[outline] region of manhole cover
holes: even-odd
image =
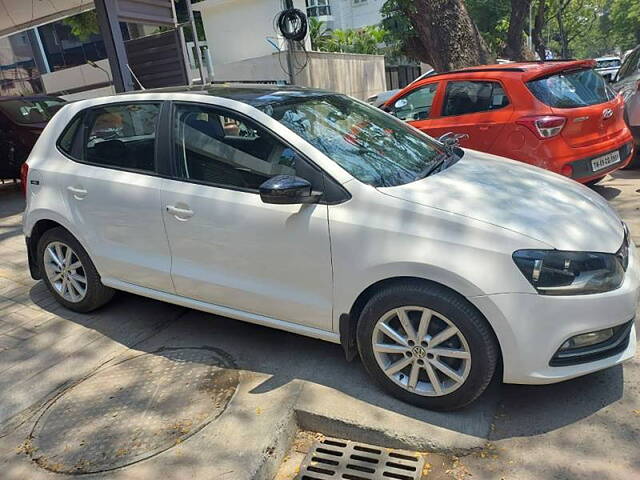
[[[331,479],[366,480],[419,480],[422,476],[425,461],[423,457],[412,452],[393,450],[342,440],[327,438],[315,443],[303,461],[297,480],[327,480]]]
[[[42,468],[61,473],[93,473],[119,468],[150,457],[172,447],[200,430],[224,411],[239,384],[239,374],[229,356],[221,351],[209,349],[169,349],[141,355],[101,370],[67,391],[44,412],[34,426],[28,450],[33,458]]]

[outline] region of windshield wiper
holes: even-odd
[[[455,134],[452,132],[448,132],[437,139],[443,146],[443,152],[433,165],[431,165],[418,174],[417,179],[425,178],[438,171],[444,170],[450,166],[452,160],[459,160],[464,152],[459,146],[460,140],[469,137],[467,134]]]

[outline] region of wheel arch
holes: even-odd
[[[480,315],[484,318],[492,334],[498,348],[498,365],[497,370],[502,368],[502,348],[495,330],[493,326],[489,320],[480,309],[466,298],[463,294],[451,287],[442,283],[432,280],[420,277],[410,276],[398,276],[379,280],[365,288],[358,296],[352,305],[348,313],[341,314],[339,318],[339,325],[340,341],[348,361],[352,361],[358,354],[357,343],[356,338],[357,326],[361,312],[368,301],[373,295],[382,290],[402,282],[413,282],[436,286],[445,289],[462,298]]]
[[[42,273],[39,268],[37,260],[37,250],[38,244],[45,232],[55,228],[62,228],[71,235],[86,249],[83,243],[71,230],[61,223],[50,218],[41,218],[34,223],[29,232],[29,234],[26,238],[28,258],[28,263],[31,275],[34,280],[40,280],[42,277]]]

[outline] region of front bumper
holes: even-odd
[[[623,325],[635,317],[640,293],[640,267],[635,247],[630,247],[629,266],[622,287],[613,291],[600,294],[556,297],[524,293],[510,293],[473,297],[469,299],[489,320],[493,327],[501,347],[503,359],[503,379],[505,383],[532,384],[545,384],[563,381],[614,366],[632,358],[636,350],[636,329],[634,324],[629,332],[629,339],[625,348],[603,358],[571,365],[551,366],[551,359],[565,341],[576,335]]]

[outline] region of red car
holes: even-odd
[[[435,138],[449,132],[469,135],[460,142],[465,147],[514,159],[559,173],[583,183],[594,184],[607,174],[625,166],[630,162],[633,152],[632,136],[623,119],[623,99],[612,91],[602,77],[594,71],[595,60],[532,62],[482,66],[433,75],[404,89],[386,102],[384,109]]]

